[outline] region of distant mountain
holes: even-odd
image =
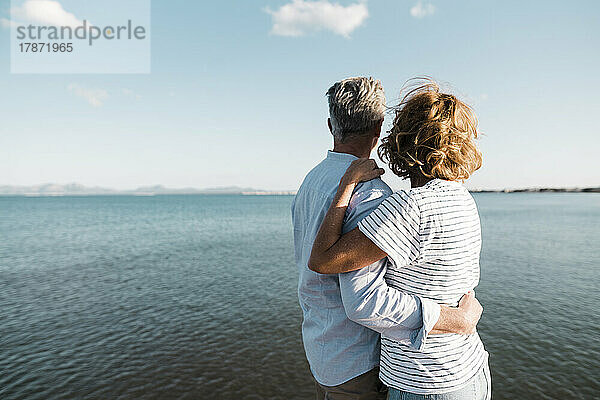
[[[89,187],[76,183],[64,184],[59,184],[48,183],[38,185],[24,186],[0,185],[0,196],[62,196],[69,195],[73,196],[80,195],[153,195],[176,194],[229,194],[252,195],[291,195],[296,193],[293,191],[276,191],[262,190],[253,188],[233,186],[206,188],[202,189],[194,188],[170,188],[160,185],[146,186],[131,190],[119,190],[95,186]],[[470,189],[470,191],[475,193],[498,192],[510,193],[529,192],[575,192],[600,193],[600,187],[589,187],[585,188],[534,188],[493,190],[479,189]]]
[[[0,186],[0,195],[44,196],[85,195],[150,195],[173,194],[272,194],[289,193],[287,192],[275,192],[258,190],[253,188],[241,187],[234,186],[199,189],[195,188],[168,188],[162,185],[146,186],[131,190],[120,190],[98,187],[87,187],[83,185],[75,183],[61,185],[57,184],[49,183],[31,186],[18,186],[6,185]]]
[[[58,184],[47,183],[33,186],[16,186],[6,185],[0,186],[0,195],[78,195],[101,194],[118,194],[116,190],[99,187],[87,187],[80,184],[74,183],[62,185]]]
[[[250,192],[257,191],[257,189],[249,188],[243,188],[235,186],[229,186],[227,187],[219,187],[202,189],[202,193],[207,194],[241,194],[246,192]]]

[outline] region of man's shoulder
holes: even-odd
[[[391,188],[382,180],[380,178],[376,178],[358,185],[350,201],[348,209],[349,213],[351,211],[360,205],[369,209],[373,209],[377,207],[381,201],[390,196],[393,192]]]
[[[377,197],[381,197],[385,198],[391,195],[393,191],[384,181],[378,178],[365,182],[360,183],[355,190],[353,195],[353,200],[362,200],[363,201],[367,198]]]
[[[311,169],[307,174],[297,192],[297,195],[305,195],[309,193],[317,192],[326,197],[332,199],[338,188],[339,182],[350,162],[346,165],[342,163],[328,163],[326,158]],[[391,195],[393,191],[382,179],[377,178],[366,182],[362,182],[356,187],[351,202],[350,207],[351,209],[353,204],[361,203],[370,199],[379,198],[385,198]]]
[[[314,190],[316,181],[322,176],[325,169],[324,160],[318,164],[313,167],[304,177],[301,184],[297,191],[297,194],[308,191]]]
[[[337,190],[340,180],[350,163],[339,162],[335,162],[326,158],[312,168],[306,175],[297,193],[318,193],[323,196],[333,198]]]
[[[369,181],[363,182],[358,185],[355,193],[359,193],[373,191],[377,191],[384,192],[388,196],[392,194],[393,190],[380,178],[376,178]]]

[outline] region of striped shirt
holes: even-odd
[[[480,222],[475,202],[467,190],[458,182],[434,179],[423,186],[406,191],[399,191],[390,196],[372,213],[358,224],[359,229],[381,249],[388,254],[388,266],[386,277],[389,286],[405,292],[433,300],[442,305],[457,306],[463,294],[477,286],[479,279],[479,257],[481,245]],[[444,393],[458,390],[469,382],[487,362],[487,353],[477,333],[469,335],[447,334],[429,336],[422,351],[416,350],[382,335],[381,364],[381,380],[389,386],[404,391],[420,394]]]

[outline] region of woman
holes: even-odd
[[[481,155],[474,142],[478,135],[476,117],[470,108],[451,94],[441,93],[436,82],[428,81],[407,94],[397,108],[393,126],[379,148],[379,155],[399,177],[411,179],[410,191],[397,191],[388,198],[355,229],[342,236],[341,232],[345,213],[354,189],[359,182],[375,178],[383,173],[372,160],[360,159],[351,165],[342,179],[337,193],[314,242],[308,267],[320,273],[340,273],[359,269],[387,256],[389,265],[386,279],[390,286],[450,306],[456,306],[462,295],[476,286],[479,280],[479,258],[481,239],[479,216],[473,199],[461,183],[481,166]],[[467,399],[480,400],[492,398],[487,354],[477,332],[468,335],[442,334],[429,336],[422,350],[416,350],[382,336],[381,379],[390,388],[389,399]]]

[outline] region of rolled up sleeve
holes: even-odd
[[[440,306],[435,302],[402,292],[388,286],[384,278],[386,270],[386,259],[385,259],[359,270],[339,275],[340,289],[344,306],[349,319],[375,331],[390,339],[410,346],[415,349],[422,349],[425,344],[427,335],[436,323],[440,313]]]

